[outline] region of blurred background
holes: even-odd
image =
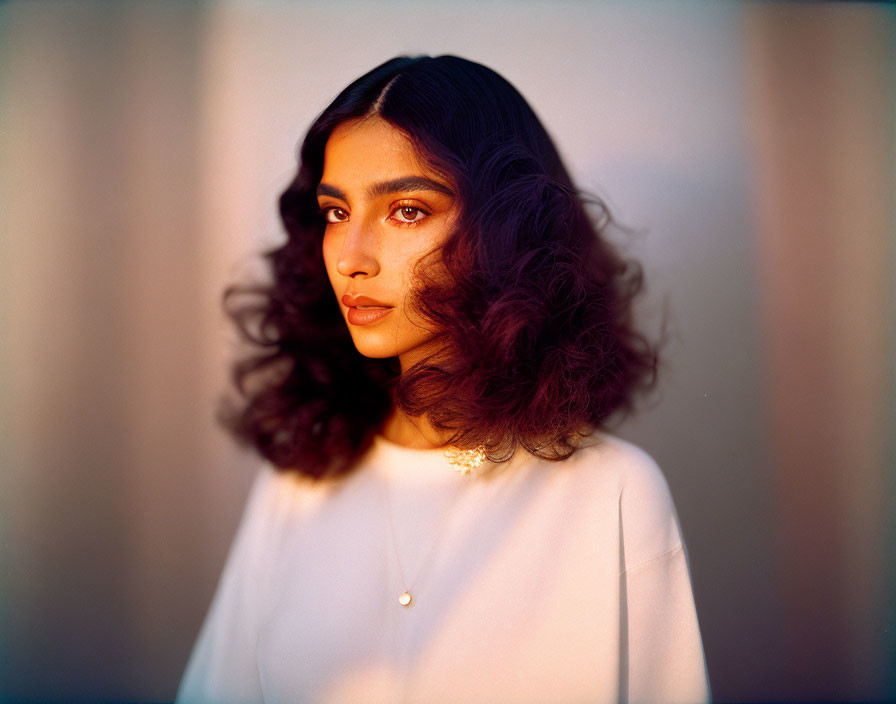
[[[217,580],[258,460],[235,447],[212,420],[233,342],[218,303],[224,285],[258,271],[257,252],[281,240],[275,200],[294,172],[296,146],[313,117],[351,80],[396,53],[453,53],[488,64],[516,84],[544,121],[581,186],[605,198],[617,217],[635,230],[619,246],[645,263],[649,290],[640,307],[646,330],[655,334],[666,309],[671,332],[662,384],[652,402],[617,431],[650,451],[668,476],[685,535],[715,700],[896,700],[896,231],[896,10],[884,4],[676,2],[330,2],[291,3],[6,2],[0,14],[0,699],[171,701]]]

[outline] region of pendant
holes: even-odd
[[[444,452],[444,455],[460,474],[464,476],[468,476],[482,465],[486,459],[486,454],[483,446],[472,450],[461,450],[456,448],[452,448]]]
[[[406,591],[400,595],[398,599],[400,605],[406,607],[410,605],[412,601],[412,595],[407,591]]]

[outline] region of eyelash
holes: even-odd
[[[389,216],[390,218],[398,212],[402,210],[412,210],[424,216],[412,221],[396,220],[401,226],[414,226],[425,220],[430,214],[429,212],[420,207],[411,205],[399,205],[391,211]]]
[[[431,215],[430,212],[418,206],[405,204],[399,204],[390,211],[389,218],[400,226],[408,227],[418,225]],[[336,206],[328,206],[320,209],[320,213],[323,219],[325,225],[346,222],[346,220],[337,220],[331,221],[327,218],[331,212],[340,211],[348,215],[344,208]],[[406,221],[392,217],[398,212],[405,209],[414,211],[424,216],[412,221]]]
[[[334,206],[321,208],[319,212],[324,221],[325,225],[331,224],[335,224],[345,221],[336,220],[331,222],[328,218],[331,212],[340,211],[345,212],[344,209]]]

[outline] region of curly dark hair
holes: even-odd
[[[413,418],[425,414],[434,427],[453,433],[448,443],[461,448],[484,447],[490,460],[506,460],[519,445],[545,459],[563,460],[576,450],[576,441],[620,411],[630,411],[635,394],[656,384],[657,348],[632,326],[632,300],[642,288],[642,267],[621,257],[605,239],[613,219],[599,198],[581,196],[570,178],[549,135],[519,92],[499,74],[480,64],[454,56],[393,58],[354,81],[314,120],[301,147],[299,172],[280,198],[279,207],[288,241],[264,254],[270,265],[270,283],[232,286],[224,292],[225,307],[251,350],[234,364],[233,377],[241,396],[226,400],[219,418],[238,439],[251,445],[274,465],[318,478],[346,475],[370,444],[394,404]],[[423,162],[453,185],[460,205],[456,224],[439,253],[448,276],[430,277],[418,267],[417,310],[439,330],[443,353],[432,355],[401,373],[397,359],[364,358],[355,348],[326,275],[321,244],[324,228],[315,193],[323,171],[325,146],[332,131],[344,122],[375,115],[407,134]],[[586,205],[599,211],[590,218]]]

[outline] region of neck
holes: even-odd
[[[392,408],[382,427],[381,434],[388,440],[396,444],[416,449],[430,449],[443,446],[453,434],[449,431],[441,431],[433,427],[426,415],[413,417],[404,413],[394,402]],[[431,340],[398,356],[402,375],[418,362],[435,360],[439,351],[444,348],[444,344],[436,340]]]
[[[425,416],[413,417],[407,415],[396,406],[393,406],[392,410],[383,425],[381,432],[386,439],[396,444],[417,449],[430,449],[440,447],[451,437],[451,433],[434,428]]]

